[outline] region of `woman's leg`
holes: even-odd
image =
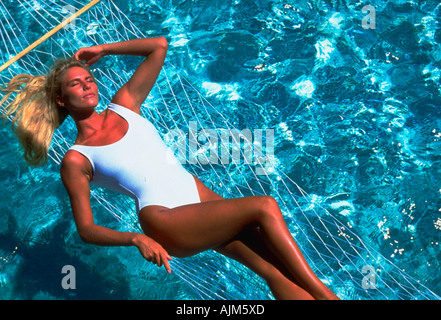
[[[280,261],[274,255],[263,240],[259,228],[249,228],[243,231],[235,238],[219,247],[215,248],[216,251],[226,256],[239,262],[250,269],[265,280],[276,299],[293,300],[309,300],[314,299],[309,293],[299,286]],[[224,198],[205,186],[199,179],[195,178],[199,194],[202,202],[217,200],[224,200]]]
[[[315,275],[307,263],[291,235],[284,221],[278,205],[273,198],[266,196],[258,196],[233,199],[210,201],[168,209],[152,206],[144,208],[139,214],[141,225],[146,233],[156,240],[171,254],[177,256],[189,256],[210,249],[217,248],[229,242],[245,229],[254,226],[258,226],[270,248],[303,288],[317,299],[336,298],[333,294]]]
[[[245,230],[238,235],[235,239],[224,245],[215,249],[218,252],[243,264],[265,280],[275,299],[292,300],[310,300],[315,299],[308,292],[299,286],[283,265],[268,248],[261,237],[260,232],[258,228],[250,228],[249,230]]]

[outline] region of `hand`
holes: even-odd
[[[170,275],[171,269],[169,265],[169,260],[173,260],[172,259],[161,245],[152,239],[142,234],[138,234],[134,242],[141,254],[146,260],[155,264],[159,267],[164,266],[166,270]]]
[[[77,60],[84,61],[87,66],[90,66],[97,62],[100,58],[104,56],[103,46],[98,45],[98,46],[87,47],[81,48],[74,54],[74,56]]]

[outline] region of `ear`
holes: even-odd
[[[64,107],[64,102],[61,96],[62,95],[57,95],[56,100],[57,105],[61,107]]]

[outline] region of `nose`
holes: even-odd
[[[86,80],[83,84],[83,90],[85,91],[89,89],[90,89],[90,85]]]

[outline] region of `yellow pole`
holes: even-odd
[[[29,52],[52,36],[57,32],[82,14],[96,4],[102,0],[93,0],[78,11],[73,14],[57,26],[48,32],[39,39],[30,45],[8,61],[0,67],[0,72],[2,71],[21,58]]]

